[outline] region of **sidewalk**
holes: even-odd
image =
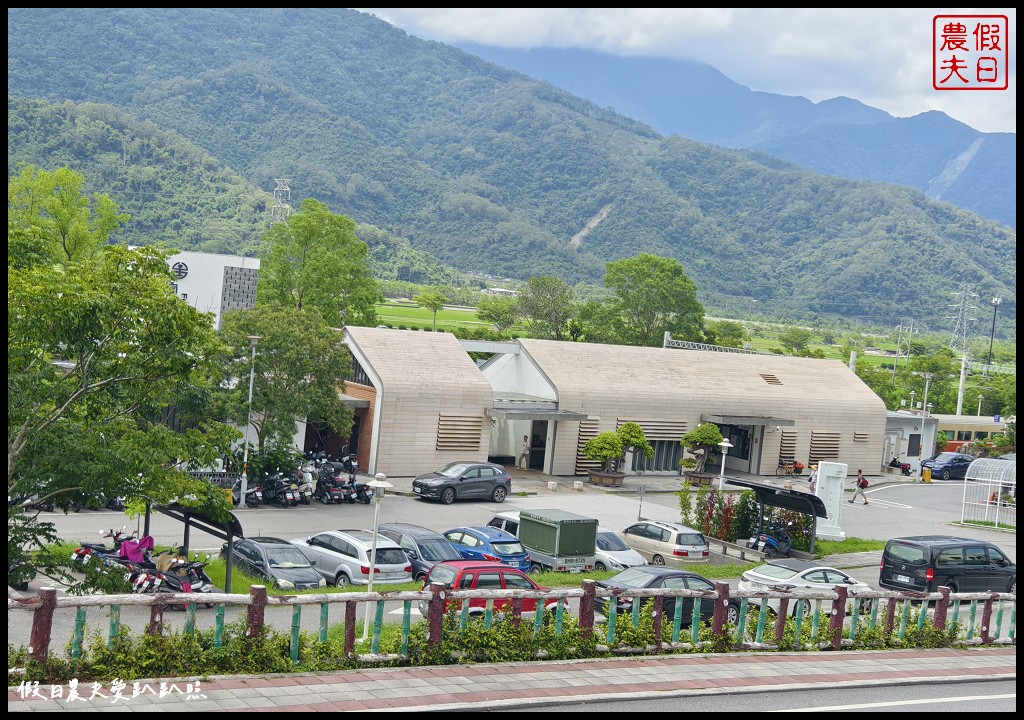
[[[315,674],[191,679],[193,700],[185,696],[187,680],[164,680],[178,688],[159,698],[160,681],[140,682],[141,696],[134,698],[131,681],[113,701],[110,682],[100,688],[105,698],[67,700],[68,688],[60,685],[64,699],[51,700],[51,685],[37,687],[39,697],[22,698],[32,691],[9,687],[8,711],[167,711],[171,712],[262,711],[390,711],[401,712],[488,709],[573,704],[584,701],[775,691],[826,686],[831,688],[914,683],[942,683],[1016,679],[1016,648],[1006,646],[957,650],[922,650],[704,654],[583,660],[379,669]],[[83,683],[77,692],[86,698],[91,694],[92,685]]]

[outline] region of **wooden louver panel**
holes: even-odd
[[[598,420],[587,420],[585,421],[580,421],[576,458],[575,471],[575,475],[585,475],[591,470],[600,470],[601,466],[601,462],[588,459],[584,452],[584,448],[587,442],[598,434]]]
[[[782,431],[781,436],[779,458],[785,461],[792,461],[796,459],[796,449],[797,433],[794,431]]]
[[[641,420],[617,418],[617,428],[628,422],[633,422],[641,426],[648,441],[674,441],[679,442],[687,431],[687,425],[686,421],[650,420]]]
[[[841,433],[835,432],[813,432],[812,430],[809,454],[809,464],[815,464],[823,460],[835,460],[839,458],[839,453]]]
[[[437,451],[471,451],[480,450],[483,421],[483,417],[473,416],[439,415],[436,447]]]

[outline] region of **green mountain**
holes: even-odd
[[[1015,296],[1015,232],[906,187],[844,180],[814,173],[765,155],[662,136],[650,127],[444,44],[421,41],[366,14],[348,10],[108,9],[9,9],[9,96],[50,102],[112,105],[143,126],[180,136],[261,191],[272,192],[275,178],[289,178],[293,207],[308,196],[460,269],[518,278],[552,274],[571,282],[601,282],[604,261],[650,252],[679,259],[695,282],[709,312],[799,317],[829,314],[892,325],[909,316],[937,328],[948,326],[948,293],[958,281],[972,281],[980,294]],[[48,169],[65,164],[81,171],[96,153],[87,141],[50,155],[45,137],[17,130],[21,99],[9,101],[9,173],[14,157]],[[193,234],[198,248],[208,241],[239,249],[251,247],[251,237],[241,229],[237,201],[227,200],[207,218],[223,228],[228,212],[239,229],[233,245],[222,238]],[[181,191],[176,213],[153,233],[184,233],[197,209],[187,198],[188,185],[169,178],[163,185]],[[101,176],[94,182],[123,207],[127,200]],[[1015,318],[1015,302],[1004,302],[1001,318]]]

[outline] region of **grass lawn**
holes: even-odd
[[[379,324],[387,325],[393,328],[422,329],[432,329],[434,320],[432,311],[409,302],[395,301],[390,301],[376,306]],[[437,331],[449,331],[456,327],[491,327],[488,323],[478,320],[473,308],[459,309],[445,307],[437,312]]]

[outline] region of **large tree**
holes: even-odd
[[[433,322],[432,329],[436,332],[436,316],[438,311],[441,310],[448,301],[448,298],[442,292],[435,290],[428,290],[414,295],[413,300],[418,305],[432,311],[433,317]]]
[[[128,219],[106,195],[96,193],[91,200],[83,194],[84,176],[65,167],[50,172],[28,165],[19,167],[20,172],[9,179],[9,263],[13,257],[17,265],[30,264],[23,259],[27,253],[43,253],[54,263],[91,258]]]
[[[518,298],[501,296],[483,296],[477,305],[476,314],[479,319],[489,323],[499,332],[503,332],[514,325],[518,318]]]
[[[220,335],[228,349],[222,371],[231,417],[244,428],[249,418],[248,396],[249,378],[253,374],[252,420],[258,452],[290,445],[296,430],[296,420],[325,424],[344,437],[351,431],[352,413],[340,400],[339,384],[352,373],[351,356],[342,341],[342,333],[329,327],[316,310],[258,306],[249,310],[232,310],[223,315]],[[250,337],[258,337],[254,362]]]
[[[525,288],[521,293],[518,304],[520,316],[525,319],[531,333],[538,337],[557,340],[566,339],[568,321],[573,317],[575,309],[573,288],[557,277],[530,277]]]
[[[616,294],[614,303],[621,325],[620,332],[621,340],[627,344],[647,346],[662,346],[665,331],[671,332],[674,338],[699,342],[705,340],[704,321],[704,309],[697,298],[695,285],[685,274],[680,263],[674,259],[643,253],[633,257],[607,263],[605,285]]]
[[[376,323],[375,305],[383,299],[378,286],[372,275],[367,245],[356,236],[354,222],[346,216],[333,213],[323,203],[307,198],[301,203],[299,212],[291,215],[286,222],[273,224],[263,240],[269,251],[261,259],[257,292],[258,302],[302,310],[310,308],[317,309],[331,327],[340,327],[346,324],[371,325]]]

